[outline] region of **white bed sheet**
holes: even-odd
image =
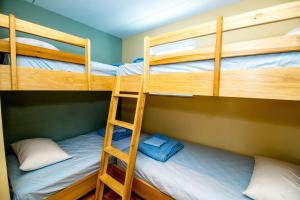
[[[39,58],[26,56],[17,56],[17,66],[28,67],[38,69],[44,69],[58,71],[74,72],[81,73],[85,73],[85,66],[78,64],[76,64],[64,62]],[[93,75],[114,76],[115,76],[117,71],[118,67],[111,65],[101,63],[97,62],[91,61],[91,72]],[[5,65],[9,63],[9,57],[10,56],[6,55],[4,61]]]
[[[219,149],[213,148],[207,146],[183,142],[184,148],[172,157],[167,162],[160,162],[153,159],[138,151],[135,170],[135,175],[144,180],[175,199],[180,200],[249,200],[249,198],[242,194],[247,187],[253,171],[254,163],[254,158],[233,153]],[[122,161],[118,160],[117,162],[120,167],[125,168],[126,164]],[[145,138],[145,134],[140,138]]]
[[[295,67],[300,67],[300,52],[291,52],[287,53],[282,53],[261,55],[251,56],[244,56],[240,57],[226,58],[222,59],[221,70],[254,69],[262,68]],[[206,61],[201,61],[178,63],[171,64],[152,66],[150,68],[150,74],[168,73],[189,72],[209,71],[213,71],[214,67],[214,60],[204,60]],[[132,63],[126,64],[120,66],[116,74],[122,76],[131,75],[143,74],[143,63]]]
[[[9,179],[13,194],[13,199],[16,200],[26,200],[24,199],[37,200],[44,199],[57,192],[63,189],[86,176],[95,172],[99,169],[99,165],[102,149],[104,138],[98,135],[96,131],[91,133],[82,135],[58,142],[58,145],[72,157],[72,158],[40,169],[29,172],[24,172],[19,169],[19,163],[16,156],[11,154],[6,157],[7,161]],[[114,146],[121,150],[128,148],[130,144],[130,137],[117,141],[113,141],[113,146]]]

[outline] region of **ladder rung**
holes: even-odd
[[[111,120],[111,124],[123,127],[124,128],[130,129],[133,130],[134,126],[135,125],[127,122],[116,120],[112,121]]]
[[[127,163],[129,162],[129,155],[122,151],[111,146],[109,147],[104,148],[104,151],[110,154],[111,155],[116,157],[122,160]]]
[[[113,178],[109,175],[108,174],[104,174],[100,176],[100,180],[106,185],[121,196],[123,196],[123,188],[124,186],[119,182]]]
[[[115,94],[117,95],[113,95],[119,97],[132,98],[139,98],[139,95],[131,94]]]

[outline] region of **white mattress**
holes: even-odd
[[[30,172],[24,172],[19,169],[19,163],[17,157],[13,154],[6,156],[9,179],[12,190],[14,200],[37,200],[44,199],[88,175],[95,172],[99,169],[99,165],[104,138],[95,132],[82,135],[58,142],[57,144],[73,158]],[[123,150],[129,147],[131,137],[116,141],[111,144],[121,150]]]
[[[44,69],[58,71],[65,71],[70,72],[85,73],[85,66],[78,64],[76,64],[64,62],[39,58],[26,56],[17,56],[17,66],[28,67],[38,69]],[[91,61],[91,72],[93,75],[114,76],[116,75],[116,70],[117,72],[118,67],[110,65],[97,62]],[[9,63],[9,57],[7,54],[5,57],[4,63],[7,64]]]
[[[138,153],[135,170],[135,175],[177,200],[249,200],[249,198],[242,194],[247,187],[251,178],[254,165],[254,159],[250,157],[241,155],[210,147],[183,142],[185,148],[165,162],[160,162],[153,159],[140,152]],[[118,165],[125,169],[126,164],[122,161],[118,160]]]
[[[221,70],[226,70],[249,69],[265,68],[286,67],[300,67],[300,52],[290,52],[288,53],[268,54],[264,55],[248,56],[236,57],[230,58],[226,58],[222,59]],[[178,63],[171,64],[152,66],[150,68],[150,74],[166,73],[187,72],[212,71],[214,68],[214,60],[204,60],[206,61],[201,61]],[[143,63],[131,63],[129,64],[125,64],[120,66],[116,74],[121,75],[121,76],[143,74]]]

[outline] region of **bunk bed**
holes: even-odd
[[[144,61],[143,65],[136,64],[126,65],[118,73],[121,77],[120,91],[138,90],[128,83],[137,82],[140,78],[144,78],[144,88],[149,94],[172,95],[196,95],[228,97],[254,98],[288,100],[300,101],[300,64],[299,60],[300,42],[300,33],[227,44],[223,44],[222,39],[223,33],[240,29],[293,19],[300,17],[300,0],[280,5],[225,18],[219,17],[214,21],[152,38],[146,37],[144,41]],[[170,163],[160,163],[140,153],[137,157],[136,167],[132,190],[146,199],[168,199],[189,197],[193,199],[200,197],[211,199],[226,197],[230,199],[247,199],[242,193],[249,181],[253,168],[253,159],[246,156],[235,155],[224,151],[202,146],[195,147],[191,144],[185,143],[186,149],[171,158]],[[206,36],[215,34],[216,38],[215,46],[160,55],[150,55],[150,49],[157,46],[198,37]],[[197,186],[185,187],[186,182],[198,177],[201,184],[201,176],[205,176],[207,169],[212,170],[207,174],[217,172],[212,176],[218,176],[218,165],[224,171],[230,172],[226,163],[222,156],[231,157],[231,163],[229,168],[237,170],[227,180],[223,173],[220,183],[228,181],[227,188],[223,187],[228,193],[219,193],[214,189],[221,188],[210,186],[214,188],[213,192],[209,194],[210,188],[202,188],[205,186]],[[124,181],[124,171],[126,164],[118,158],[118,165],[112,166],[115,178],[121,182]],[[200,63],[202,68],[191,72],[184,67],[195,66]],[[174,72],[180,62],[182,72]],[[241,183],[238,187],[239,193],[233,187]],[[236,63],[228,67],[227,63]],[[264,60],[272,60],[271,64]],[[134,66],[141,68],[132,70]],[[178,180],[173,176],[178,175]],[[189,177],[183,177],[182,173]],[[239,157],[233,160],[232,157]],[[198,167],[203,169],[194,169]],[[211,151],[215,153],[207,153]]]
[[[96,70],[91,69],[90,46],[90,40],[82,38],[65,33],[16,18],[14,15],[6,15],[0,14],[0,27],[7,29],[9,29],[9,40],[0,40],[0,52],[10,54],[10,62],[0,65],[0,90],[65,90],[85,90],[110,91],[113,83],[114,77],[110,76],[98,75],[102,73],[92,73]],[[77,54],[45,48],[17,42],[16,31],[53,40],[77,47],[84,48],[84,55]],[[17,63],[28,63],[34,63],[33,66],[17,66]],[[46,69],[38,65],[44,65],[42,64],[53,66],[54,70],[48,67]],[[27,60],[31,58],[30,62]],[[99,71],[101,71],[101,65]]]
[[[168,95],[187,95],[192,96],[196,95],[230,97],[254,98],[292,100],[300,100],[300,63],[296,63],[295,66],[251,68],[246,69],[239,65],[233,69],[223,70],[223,63],[225,59],[248,57],[255,59],[262,55],[268,56],[300,52],[300,35],[294,35],[282,36],[222,45],[222,33],[245,28],[292,19],[300,17],[300,1],[293,2],[225,18],[221,17],[214,21],[152,38],[146,37],[144,41],[144,55],[143,74],[122,74],[117,71],[119,84],[121,92],[138,92],[140,88],[138,83],[143,79],[144,93]],[[85,39],[15,18],[13,15],[6,15],[0,14],[0,27],[9,29],[9,41],[0,40],[0,52],[10,53],[10,64],[0,65],[0,90],[4,91],[25,90],[59,90],[63,91],[74,90],[99,91],[111,91],[116,78],[112,76],[97,75],[92,73],[90,57],[90,41]],[[150,56],[150,49],[156,46],[174,42],[209,35],[216,35],[216,46],[184,51],[162,55]],[[71,53],[53,50],[16,42],[16,31],[50,39],[83,48],[85,52],[84,56]],[[17,55],[34,57],[85,66],[85,73],[24,67],[17,65]],[[96,187],[97,171],[77,181],[49,198],[50,199],[76,199]],[[135,178],[133,182],[133,190],[147,199],[172,199],[141,178]],[[210,61],[208,69],[191,71],[185,70],[175,73],[171,70],[164,73],[152,73],[152,69],[172,64],[197,62]],[[112,166],[114,173],[121,177],[123,172],[118,167]]]

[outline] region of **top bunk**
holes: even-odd
[[[9,39],[0,39],[0,53],[2,53],[3,59],[9,61],[0,63],[0,90],[8,91],[13,90],[33,90],[38,91],[51,90],[76,90],[87,91],[91,90],[96,91],[111,91],[115,73],[109,73],[114,70],[114,66],[93,62],[91,61],[90,40],[72,35],[46,27],[22,20],[17,18],[13,15],[6,15],[0,14],[0,27],[4,28],[9,30]],[[83,49],[84,55],[61,51],[52,45],[41,41],[29,38],[20,38],[16,37],[16,32],[20,32],[56,41],[61,42],[67,45],[75,46]]]
[[[220,16],[216,20],[181,30],[154,37],[144,37],[144,63],[125,64],[114,70],[120,81],[120,92],[139,92],[139,81],[143,79],[145,92],[150,94],[188,96],[195,96],[199,95],[210,96],[292,100],[300,100],[300,37],[299,33],[232,43],[223,43],[223,34],[232,31],[293,19],[300,17],[300,1],[291,2],[233,16],[224,18]],[[93,73],[90,58],[90,43],[88,39],[81,38],[19,19],[14,17],[0,14],[0,27],[8,29],[10,34],[9,40],[0,40],[0,52],[10,53],[10,64],[0,65],[0,90],[73,90],[112,91],[115,76],[108,76]],[[46,38],[84,48],[84,55],[80,55],[33,46],[16,42],[16,31]],[[23,67],[17,65],[17,55],[39,58],[80,65],[84,67],[84,73]],[[209,36],[213,42],[212,46],[178,50],[177,42],[183,42],[187,40]],[[174,52],[171,48],[163,54],[154,53],[155,48],[160,48],[168,44],[174,45]]]
[[[294,100],[300,100],[300,31],[294,34],[290,34],[279,36],[225,44],[222,38],[224,33],[237,30],[298,18],[300,17],[300,1],[293,2],[274,6],[225,18],[221,16],[215,20],[207,23],[177,31],[154,37],[146,37],[144,40],[144,67],[140,64],[128,64],[120,67],[118,75],[127,75],[122,77],[124,84],[121,89],[126,91],[132,89],[133,85],[126,85],[125,83],[135,82],[141,76],[137,75],[144,73],[145,90],[151,94],[167,95],[190,96],[197,95],[231,97],[275,99]],[[178,42],[183,42],[195,38],[207,37],[205,36],[213,36],[209,38],[214,41],[214,45],[202,48],[188,49],[178,51]],[[174,46],[174,52],[169,47],[165,54],[154,53],[155,48],[164,48],[164,45]]]

